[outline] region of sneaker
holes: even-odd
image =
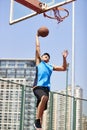
[[[42,128],[40,123],[40,119],[36,119],[34,125],[35,129]]]

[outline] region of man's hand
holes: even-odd
[[[65,59],[68,55],[68,51],[66,50],[64,50],[62,54]]]

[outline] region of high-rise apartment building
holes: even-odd
[[[0,130],[30,130],[34,129],[33,124],[35,116],[36,111],[35,108],[35,98],[32,92],[32,90],[31,88],[34,80],[35,74],[35,64],[34,60],[24,59],[0,59]]]
[[[83,115],[82,118],[82,130],[87,130],[87,116],[85,115]]]
[[[75,92],[75,97],[77,98],[76,103],[76,130],[82,130],[82,100],[79,99],[82,99],[83,95],[83,90],[78,86],[76,86],[75,90],[74,94]]]

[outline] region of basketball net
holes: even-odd
[[[54,16],[48,15],[47,16],[46,12],[43,13],[44,17],[51,18],[49,19],[54,19],[58,21],[58,23],[62,22],[63,20],[69,16],[69,11],[67,9],[60,7],[56,7],[52,9],[52,10],[54,14]],[[66,15],[62,16],[60,13],[61,11],[65,11]]]

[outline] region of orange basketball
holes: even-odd
[[[46,37],[49,33],[49,29],[47,27],[43,26],[39,28],[38,31],[38,35],[42,37]]]

